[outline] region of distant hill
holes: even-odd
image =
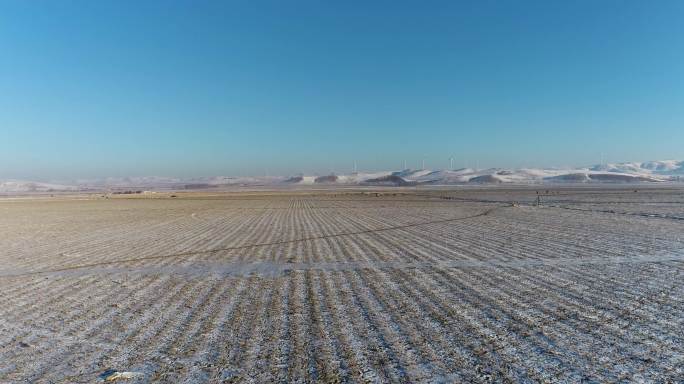
[[[338,181],[338,177],[335,175],[328,175],[326,176],[322,176],[316,177],[314,181],[315,183],[319,183],[328,184],[335,183]]]
[[[416,185],[416,182],[408,181],[401,177],[393,174],[379,177],[378,178],[368,179],[362,182],[363,185],[386,186],[407,186]]]
[[[225,176],[203,177],[186,179],[162,177],[146,177],[110,178],[59,183],[50,183],[12,180],[0,181],[0,194],[25,193],[39,193],[65,191],[115,191],[125,189],[160,190],[201,189],[242,186],[315,185],[366,185],[389,186],[487,184],[590,183],[639,183],[684,182],[684,161],[674,160],[659,161],[612,163],[579,168],[500,168],[478,169],[466,168],[451,170],[407,169],[396,171],[364,172],[331,175],[299,175],[290,177],[276,176],[235,177]]]
[[[80,189],[80,187],[76,186],[63,185],[28,181],[21,181],[11,180],[9,181],[0,181],[0,193],[25,193],[29,192],[40,193],[45,193],[63,191],[76,191]]]
[[[667,160],[665,161],[651,161],[639,163],[630,162],[628,163],[620,163],[597,165],[590,168],[593,171],[602,171],[614,173],[642,174],[661,175],[684,175],[684,161]]]

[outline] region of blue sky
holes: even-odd
[[[457,166],[557,166],[597,164],[603,152],[610,162],[684,157],[684,1],[240,1],[7,1],[0,2],[0,178],[53,179],[153,175],[182,176],[349,172],[355,159],[362,170],[401,168],[405,159],[412,168],[425,158],[427,167],[444,168],[453,154]]]

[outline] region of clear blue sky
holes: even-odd
[[[597,164],[603,151],[610,162],[684,157],[684,1],[220,1],[5,1],[0,2],[0,178],[55,180],[104,176],[147,175],[186,176],[349,171],[355,158],[361,169],[400,168],[405,158],[413,168],[424,156],[428,167],[446,167],[452,154],[457,165],[504,166],[558,166]]]

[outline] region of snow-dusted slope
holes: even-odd
[[[619,183],[644,182],[677,181],[677,173],[682,162],[651,162],[649,163],[635,163],[613,164],[583,168],[553,169],[535,169],[531,168],[515,169],[496,168],[484,169],[474,169],[468,168],[453,170],[415,170],[407,169],[393,172],[357,173],[346,175],[300,176],[288,179],[288,183],[295,184],[382,185],[438,185],[515,183],[519,184],[540,183]],[[652,164],[651,169],[645,164]]]
[[[17,193],[40,192],[70,191],[75,191],[79,189],[78,187],[74,186],[55,184],[26,181],[20,181],[12,180],[10,181],[0,181],[0,193]]]
[[[603,171],[624,173],[635,174],[670,175],[684,174],[684,161],[670,160],[666,160],[662,161],[651,161],[639,163],[634,162],[622,163],[612,163],[591,167],[591,170],[596,171]]]
[[[392,172],[381,172],[369,174],[338,175],[335,183],[339,184],[416,185],[420,184],[435,185],[445,185],[475,183],[487,184],[506,183],[526,184],[531,183],[640,183],[647,182],[680,181],[679,175],[684,175],[684,161],[667,160],[669,161],[654,161],[639,163],[621,163],[600,165],[583,168],[572,168],[560,169],[556,168],[542,169],[527,168],[517,169],[494,168],[486,169],[428,170],[429,169],[415,170],[408,169]]]
[[[188,179],[157,177],[110,178],[95,180],[82,180],[60,184],[56,184],[26,181],[0,181],[0,193],[18,193],[85,190],[156,189],[199,189],[241,186],[329,185],[441,185],[514,183],[519,184],[542,183],[605,183],[684,182],[684,161],[667,160],[659,161],[615,163],[599,165],[582,168],[548,168],[542,169],[530,168],[512,169],[500,168],[478,169],[467,168],[452,170],[415,170],[407,169],[398,171],[358,172],[348,174],[298,175],[289,177],[279,176],[236,177],[222,176],[193,178]]]

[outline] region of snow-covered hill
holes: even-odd
[[[637,163],[633,162],[598,165],[581,168],[512,169],[502,168],[478,169],[467,168],[452,170],[430,170],[426,169],[416,170],[408,169],[397,171],[390,171],[370,173],[355,173],[344,175],[328,175],[310,176],[300,175],[286,179],[285,183],[293,185],[300,184],[304,185],[323,184],[358,185],[435,185],[515,183],[519,184],[540,183],[652,183],[668,181],[684,181],[684,161],[668,160]]]
[[[27,181],[8,180],[10,181],[0,181],[0,193],[8,194],[9,193],[44,192],[71,191],[75,191],[79,190],[79,187],[75,186],[46,183]]]
[[[603,171],[625,173],[636,173],[658,175],[684,175],[684,161],[668,160],[663,161],[652,161],[640,163],[628,162],[630,163],[621,163],[598,165],[590,168],[595,171]]]
[[[360,172],[345,174],[337,174],[277,176],[233,177],[226,176],[204,177],[186,179],[162,177],[109,178],[94,180],[80,180],[59,184],[24,181],[0,181],[0,194],[83,190],[112,191],[126,189],[147,190],[212,189],[238,186],[371,185],[385,186],[494,184],[506,183],[519,184],[544,183],[637,183],[684,182],[684,161],[666,160],[660,161],[613,163],[580,168],[524,168],[518,169],[500,168],[478,169],[467,168],[451,170],[416,170],[408,169],[396,171]]]

